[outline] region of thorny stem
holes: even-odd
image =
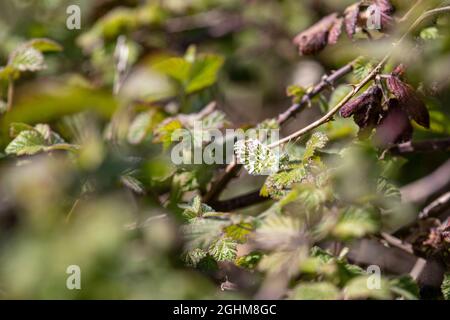
[[[323,124],[331,120],[336,113],[351,99],[368,83],[375,78],[400,44],[404,41],[409,34],[419,26],[422,21],[431,16],[445,12],[450,11],[450,6],[447,6],[426,11],[411,25],[407,31],[394,45],[394,47],[364,79],[357,85],[353,89],[345,98],[321,118],[312,123],[306,127],[276,142],[269,145],[268,147],[276,147],[305,134]]]
[[[359,84],[355,85],[350,93],[339,103],[321,118],[315,121],[309,125],[278,141],[267,146],[276,147],[301,136],[307,133],[325,123],[329,122],[338,111],[362,89],[367,84],[377,76],[385,64],[390,58],[396,49],[406,38],[422,21],[431,16],[445,12],[450,11],[450,6],[438,8],[429,10],[425,12],[412,24],[401,38],[397,42],[391,50],[379,63]],[[240,167],[237,164],[234,159],[227,167],[223,175],[212,186],[209,192],[204,196],[203,201],[208,202],[215,199],[237,173]],[[285,112],[289,116],[276,119],[280,125],[288,118],[296,112],[289,114],[289,110],[292,109],[298,110],[295,104]]]

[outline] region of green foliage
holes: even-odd
[[[415,300],[419,299],[419,288],[417,284],[409,275],[407,275],[394,279],[390,280],[391,291],[395,294],[396,294],[405,299],[410,300]]]
[[[224,62],[221,56],[209,54],[211,55],[197,56],[190,58],[186,57],[182,58],[176,57],[166,59],[156,64],[154,67],[157,71],[167,75],[178,82],[182,87],[184,93],[189,94],[201,90],[210,86],[216,82],[218,73]]]
[[[293,103],[300,103],[303,97],[307,92],[304,88],[296,85],[292,85],[287,88],[287,96],[292,98]]]
[[[266,174],[278,171],[279,157],[268,147],[257,140],[253,139],[248,139],[246,140],[240,140],[235,144],[234,149],[237,158],[237,162],[243,164],[247,171],[251,174],[255,175]]]
[[[320,11],[305,0],[263,1],[243,6],[240,0],[168,1],[80,1],[83,17],[81,30],[66,30],[66,0],[45,1],[1,2],[0,7],[4,20],[0,19],[0,55],[4,63],[0,70],[0,241],[0,296],[7,299],[189,299],[254,298],[256,293],[290,299],[420,299],[418,284],[410,276],[394,274],[395,269],[381,265],[381,289],[370,289],[378,277],[363,269],[372,264],[371,258],[394,248],[385,244],[379,234],[398,230],[399,241],[413,244],[415,254],[424,242],[435,245],[446,240],[447,232],[444,221],[426,220],[414,224],[419,209],[409,204],[409,185],[431,173],[449,157],[447,148],[432,148],[433,154],[408,151],[394,153],[395,145],[379,146],[372,128],[363,134],[355,123],[336,114],[319,119],[322,123],[285,144],[277,144],[273,137],[304,129],[340,103],[370,73],[395,42],[397,49],[377,76],[360,90],[381,82],[384,98],[393,98],[383,85],[396,65],[403,62],[408,68],[399,77],[417,88],[430,112],[430,129],[415,128],[412,142],[448,138],[450,127],[448,87],[449,21],[443,14],[424,21],[402,44],[397,42],[397,22],[408,5],[396,0],[396,16],[386,15],[393,24],[384,30],[359,32],[367,16],[365,3],[359,7],[359,17],[339,16],[331,30],[324,25]],[[176,164],[171,157],[178,139],[190,140],[182,149],[192,158],[192,145],[206,152],[206,137],[230,128],[244,130],[247,138],[234,144],[234,137],[214,140],[230,156],[234,155],[250,176],[224,164]],[[289,46],[291,35],[308,28],[309,21],[318,19],[320,23],[297,38],[305,53],[313,53],[337,37],[342,17],[347,31],[355,21],[352,41],[343,41],[320,56],[298,60]],[[83,290],[66,290],[67,266],[76,264],[82,267]],[[448,251],[433,249],[433,260],[447,270],[441,289],[444,299],[449,299]],[[392,105],[381,104],[378,117],[372,119],[373,104],[360,111],[361,121],[385,122]],[[359,55],[351,74],[340,76],[328,85],[324,85],[322,74],[331,74]],[[378,244],[370,255],[359,255],[367,240]],[[323,1],[328,9],[346,7],[343,1]],[[250,128],[266,137],[253,139]],[[285,120],[287,107],[295,113]],[[251,192],[260,188],[261,199]],[[279,90],[287,87],[287,98]],[[420,277],[427,287],[428,277]],[[392,144],[406,141],[401,137]]]
[[[333,235],[339,238],[344,239],[360,238],[369,234],[373,234],[379,230],[380,225],[376,215],[371,208],[362,208],[350,207],[342,214],[333,230]]]
[[[380,281],[380,288],[370,288],[367,283],[370,281],[368,276],[359,276],[349,281],[349,283],[345,286],[343,290],[344,294],[347,299],[366,299],[368,298],[373,299],[386,300],[391,299],[391,295],[389,283],[385,278]]]
[[[43,53],[50,52],[57,52],[62,50],[62,47],[57,43],[49,39],[41,38],[39,39],[34,39],[20,45],[10,53],[7,65],[0,69],[0,79],[8,79],[11,77],[18,77],[19,74],[26,71],[33,72],[39,71],[46,68],[46,66]]]
[[[363,79],[372,71],[375,66],[373,60],[371,60],[365,57],[361,56],[362,57],[358,57],[358,58],[354,64],[353,69],[353,73],[356,81],[359,81]]]
[[[434,27],[428,27],[423,29],[420,33],[420,37],[424,40],[434,40],[439,37],[439,32],[438,28],[433,26]]]
[[[315,283],[310,283],[300,284],[294,288],[290,296],[290,299],[299,300],[335,300],[339,299],[340,295],[339,289],[331,283],[325,282],[317,282]]]
[[[307,161],[313,157],[316,150],[321,149],[325,147],[327,142],[328,142],[328,137],[324,134],[320,132],[315,132],[308,141],[306,145],[305,151],[303,157],[303,162]]]
[[[233,239],[227,238],[219,238],[211,244],[211,245],[208,249],[209,254],[218,262],[223,261],[232,261],[236,258],[237,250],[237,243]]]
[[[11,130],[13,134],[14,138],[6,148],[5,153],[7,154],[20,156],[21,155],[32,155],[42,151],[65,150],[74,151],[78,147],[74,145],[66,144],[59,135],[53,132],[48,125],[37,124],[34,128],[25,124],[17,123],[12,125]]]
[[[442,293],[444,297],[446,300],[450,300],[450,274],[446,273],[448,274],[445,274],[441,287]]]

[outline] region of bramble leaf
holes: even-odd
[[[237,252],[237,242],[234,240],[226,237],[222,237],[213,242],[208,249],[209,254],[218,262],[223,261],[232,261],[236,258]]]
[[[257,175],[270,174],[278,171],[279,165],[279,158],[270,148],[263,144],[259,141],[255,139],[249,139],[245,140],[240,140],[235,143],[234,149],[238,163],[243,164],[246,169],[249,173],[253,175]]]
[[[334,284],[327,282],[319,282],[315,283],[302,283],[298,285],[294,288],[292,292],[289,296],[290,299],[295,300],[338,300],[340,297],[340,292],[338,288]]]

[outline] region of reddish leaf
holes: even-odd
[[[377,86],[371,86],[368,90],[358,97],[350,101],[343,106],[340,111],[341,116],[345,118],[349,117],[365,108],[367,108],[370,106],[375,106],[377,107],[381,105],[381,101],[382,93],[381,88]]]
[[[415,120],[418,124],[428,129],[430,125],[430,120],[428,111],[425,105],[411,86],[401,81],[398,77],[392,75],[387,78],[387,85],[389,89],[398,100],[400,107],[404,109],[407,113],[411,119]]]
[[[390,16],[394,13],[394,8],[390,1],[388,0],[374,0],[375,4],[378,5],[382,13],[384,13]]]
[[[307,55],[313,54],[318,52],[324,49],[328,43],[328,38],[330,31],[336,23],[337,17],[337,13],[333,13],[325,17],[315,24],[306,30],[302,32],[295,37],[293,41],[299,48],[300,54]]]
[[[394,22],[394,20],[392,16],[394,12],[395,11],[393,6],[390,2],[389,0],[374,0],[375,4],[380,8],[381,18],[381,25],[382,29],[386,29],[392,26]]]
[[[343,19],[344,18],[338,18],[333,25],[329,32],[328,38],[328,42],[331,46],[332,45],[336,44],[339,37],[342,31]]]
[[[385,146],[396,143],[406,142],[411,140],[413,131],[410,121],[407,114],[399,105],[398,100],[394,99],[390,99],[388,103],[388,110],[386,114],[382,119],[377,127],[376,132],[374,139],[377,145]]]
[[[350,39],[352,39],[355,32],[359,14],[360,12],[360,3],[356,3],[356,4],[350,6],[346,9],[344,13],[345,21],[345,29],[347,34]]]

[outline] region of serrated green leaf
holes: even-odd
[[[307,170],[303,167],[299,167],[289,170],[284,170],[271,175],[266,179],[265,183],[261,192],[263,196],[270,196],[276,199],[280,198],[286,195],[293,186],[295,184],[300,183],[307,175]]]
[[[172,140],[172,136],[177,130],[182,129],[182,125],[180,121],[176,119],[168,119],[160,124],[155,130],[154,142],[158,143],[162,143],[165,149],[169,148],[173,141]]]
[[[15,137],[5,149],[5,154],[26,155],[32,155],[44,151],[60,150],[73,151],[77,150],[78,146],[65,143],[63,139],[59,135],[52,131],[48,125],[43,124],[39,124],[34,127],[32,127],[22,123],[17,123],[12,126],[12,134]]]
[[[133,120],[129,127],[128,132],[127,139],[130,144],[138,144],[142,142],[156,125],[160,123],[163,119],[163,115],[159,112],[154,109],[148,111],[139,113]]]
[[[190,77],[185,89],[186,93],[192,93],[194,92],[210,86],[216,82],[217,78],[218,72],[222,66],[224,61],[222,57],[214,55],[207,55],[196,60],[192,66]]]
[[[237,242],[234,240],[226,237],[222,237],[213,242],[208,249],[208,253],[218,262],[223,261],[232,261],[236,258],[237,252]]]
[[[194,249],[187,251],[182,255],[182,259],[188,267],[196,267],[201,260],[207,257],[207,252],[203,250],[198,248],[194,248]]]
[[[237,258],[235,262],[237,266],[244,268],[250,269],[254,269],[257,265],[261,259],[263,255],[262,253],[258,251],[254,251],[247,255]]]
[[[347,285],[343,289],[346,299],[371,299],[386,300],[391,299],[392,296],[390,291],[390,287],[389,282],[382,278],[380,280],[380,288],[370,288],[368,284],[369,280],[369,276],[359,276],[349,281]]]
[[[236,224],[231,225],[225,228],[224,230],[227,236],[234,240],[238,241],[238,242],[242,243],[246,241],[248,236],[252,230],[253,228],[252,224],[243,222],[242,223]]]
[[[344,240],[355,238],[360,238],[368,234],[374,233],[378,231],[380,226],[379,220],[376,215],[371,209],[365,208],[350,207],[342,214],[332,232],[334,236]]]
[[[420,34],[420,38],[424,40],[433,40],[438,38],[439,36],[439,31],[437,27],[431,26],[433,27],[428,27],[421,30]]]
[[[183,211],[182,215],[188,220],[190,220],[196,218],[203,217],[203,215],[207,213],[214,212],[214,209],[213,209],[209,206],[205,204],[201,203],[201,198],[200,196],[196,196],[186,205],[180,205],[179,207],[185,210]]]
[[[371,60],[364,57],[359,57],[355,63],[354,64],[353,69],[353,73],[357,81],[359,81],[363,79],[373,70],[374,66],[374,62]]]
[[[186,60],[186,58],[175,57],[166,59],[156,64],[154,67],[158,72],[165,74],[177,81],[182,85],[185,93],[189,94],[200,90],[210,86],[216,82],[217,78],[218,72],[222,66],[224,61],[222,57],[217,55],[203,55],[205,56],[196,57],[194,61]]]
[[[390,282],[390,286],[391,290],[394,294],[398,295],[408,300],[417,300],[419,297],[419,288],[416,282],[408,275],[404,276],[402,276],[391,280]]]
[[[8,63],[9,66],[16,70],[21,72],[28,71],[35,72],[44,69],[46,66],[44,61],[44,57],[42,53],[36,49],[28,45],[21,45],[11,53]]]
[[[301,244],[306,242],[306,240],[302,222],[299,218],[289,216],[271,215],[266,218],[257,229],[253,236],[253,239],[257,244],[259,248],[263,248],[269,250],[291,250]]]
[[[243,164],[245,168],[250,174],[255,175],[269,174],[277,172],[279,167],[279,158],[270,148],[263,144],[259,141],[255,139],[248,139],[246,140],[240,140],[235,143],[234,149],[238,163]]]
[[[450,300],[450,273],[446,273],[448,274],[445,274],[441,287],[442,293],[444,297],[445,300]]]
[[[308,257],[308,249],[306,245],[301,245],[291,250],[283,250],[275,251],[269,254],[263,256],[261,260],[258,265],[258,270],[272,274],[286,274],[289,276],[294,276],[300,273],[301,269],[301,265]]]
[[[32,155],[44,150],[47,143],[43,136],[38,132],[34,130],[27,130],[20,132],[18,136],[5,148],[5,153],[11,155],[11,154],[20,155]]]
[[[154,67],[155,70],[170,77],[183,83],[188,81],[189,76],[191,69],[191,64],[183,58],[173,57],[174,58],[169,58],[157,63]]]
[[[325,147],[327,142],[328,142],[328,138],[324,133],[320,132],[315,132],[308,141],[306,145],[305,151],[303,157],[303,162],[307,161],[313,157],[316,151],[316,150],[321,149]]]
[[[10,128],[9,133],[12,138],[15,138],[18,134],[19,136],[20,132],[27,130],[34,130],[34,127],[29,125],[25,123],[12,123],[10,126]]]
[[[300,86],[296,85],[292,85],[288,87],[286,91],[287,96],[292,98],[293,103],[299,103],[303,97],[307,92],[308,91],[304,88]]]
[[[182,232],[187,242],[187,249],[190,250],[196,248],[206,249],[217,239],[222,235],[223,229],[227,224],[227,222],[217,219],[212,219],[199,218],[191,220],[191,223],[182,226]]]
[[[327,282],[319,282],[315,283],[304,283],[297,285],[289,296],[290,299],[295,300],[338,300],[340,297],[340,292],[338,288],[334,284]]]

